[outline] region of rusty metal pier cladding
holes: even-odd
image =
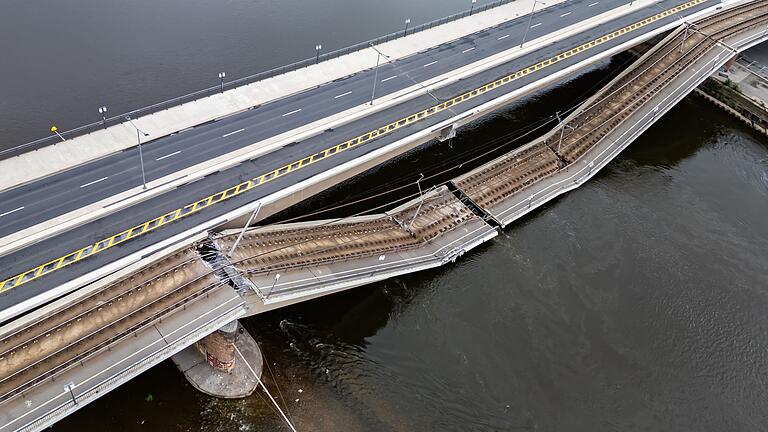
[[[103,384],[112,380],[119,383],[120,374],[130,368],[136,368],[147,356],[140,356],[122,367],[111,368],[125,361],[159,337],[162,341],[156,361],[143,366],[149,367],[187,345],[184,340],[179,348],[172,345],[182,337],[172,319],[178,312],[187,311],[198,316],[206,309],[231,302],[225,311],[242,313],[241,302],[230,287],[214,276],[211,268],[201,260],[194,249],[189,248],[168,256],[93,293],[89,296],[40,320],[2,336],[0,340],[0,402],[4,407],[0,416],[0,430],[36,430],[57,419],[57,407],[63,413],[94,398],[97,393],[110,390]],[[56,402],[43,411],[48,417],[31,414],[28,418],[9,418],[10,406],[24,403],[32,413],[38,404]],[[70,388],[61,400],[51,399],[50,394],[39,394],[52,390],[58,394],[68,381],[88,384],[88,379],[94,374],[105,373],[105,377],[95,380],[92,387]],[[225,313],[223,318],[214,323],[209,330],[213,331],[236,314]],[[59,386],[38,386],[38,384],[60,382]],[[190,343],[199,338],[196,334]]]
[[[453,180],[455,186],[503,227],[560,194],[577,187],[597,172],[666,111],[736,52],[765,37],[765,26],[768,21],[768,1],[757,1],[736,6],[676,30],[562,121],[559,126],[542,137]],[[728,52],[721,55],[720,50]]]
[[[384,214],[354,217],[336,221],[322,221],[288,224],[255,229],[245,234],[232,258],[233,264],[249,277],[257,292],[247,302],[250,314],[365,284],[400,274],[438,266],[453,261],[467,250],[497,235],[497,231],[480,218],[443,186]],[[212,238],[222,252],[228,250],[236,239],[236,232]]]

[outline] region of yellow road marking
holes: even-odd
[[[78,250],[0,282],[0,293],[24,284],[91,256],[153,231],[172,222],[239,195],[278,178],[385,135],[390,134],[394,131],[432,116],[454,106],[474,98],[587,50],[607,42],[615,38],[702,3],[708,0],[692,0],[659,13],[568,50],[453,98],[398,120],[349,140],[286,165],[172,211]]]

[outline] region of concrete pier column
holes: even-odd
[[[202,355],[210,366],[215,369],[227,372],[231,371],[235,365],[236,358],[235,351],[235,344],[238,334],[238,321],[233,321],[218,330],[195,343],[195,347]]]
[[[191,384],[200,391],[212,396],[224,398],[239,398],[248,396],[255,391],[262,373],[263,360],[261,352],[256,342],[253,338],[238,321],[233,321],[171,357],[173,361]]]
[[[725,64],[724,66],[727,71],[731,71],[732,66],[733,66],[736,61],[737,57],[737,55],[735,55],[729,59]]]

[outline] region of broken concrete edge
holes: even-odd
[[[333,128],[372,114],[402,102],[401,96],[407,95],[415,97],[457,81],[469,74],[473,74],[509,61],[518,56],[537,49],[550,43],[552,39],[569,36],[576,31],[582,31],[597,25],[604,20],[618,17],[632,11],[619,8],[597,16],[590,23],[571,26],[541,38],[533,40],[523,49],[516,47],[466,66],[457,70],[462,72],[445,74],[426,81],[427,86],[415,85],[379,99],[382,102],[373,105],[362,105],[259,142],[176,173],[148,183],[149,190],[144,190],[139,186],[109,198],[4,237],[0,241],[0,256],[33,244],[58,233],[108,215],[209,175],[215,172],[224,170],[278,149],[288,144],[318,135],[329,128]],[[579,64],[596,62],[605,57],[599,55]],[[552,81],[545,78],[539,81],[545,85]],[[642,1],[650,2],[650,0],[642,0],[636,2],[640,8]],[[534,90],[530,90],[517,94],[524,95]],[[564,74],[557,73],[558,78]]]
[[[237,322],[237,331],[239,335],[235,341],[235,345],[242,357],[236,351],[235,358],[235,364],[231,372],[225,372],[212,368],[193,344],[170,357],[188,381],[195,389],[210,396],[229,399],[246,397],[252,394],[258,387],[262,375],[264,358],[257,342],[241,324]],[[259,376],[254,377],[251,369]]]

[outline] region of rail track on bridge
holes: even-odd
[[[227,284],[201,259],[198,250],[187,249],[115,282],[83,300],[3,337],[0,341],[0,404],[71,368],[210,292]],[[688,30],[666,41],[663,46],[581,108],[568,119],[567,126],[554,130],[542,139],[508,154],[453,182],[458,189],[481,209],[486,209],[579,161],[580,157],[682,72],[724,39],[765,24],[768,20],[768,0],[737,6],[700,21]],[[305,229],[286,228],[269,231],[253,231],[246,235],[232,262],[251,274],[325,263],[416,248],[461,225],[478,217],[449,191],[424,199],[420,204],[380,217],[363,218],[353,223],[328,223]],[[233,237],[214,237],[214,241],[229,245]]]
[[[347,260],[415,249],[443,234],[477,217],[447,189],[443,188],[436,193],[426,197],[418,204],[384,215],[358,217],[354,220],[314,224],[310,226],[295,224],[257,229],[246,234],[233,257],[238,266],[248,274],[264,273],[301,267],[321,265],[343,260]],[[236,235],[228,235],[217,238],[221,250],[228,250],[234,242]]]
[[[693,63],[724,39],[765,24],[768,19],[768,1],[760,1],[737,6],[699,21],[666,42],[643,61],[629,70],[609,87],[604,89],[570,116],[568,120],[541,139],[503,156],[466,175],[454,180],[454,184],[481,208],[488,210],[546,178],[568,168],[578,161],[587,151],[594,147],[612,130],[617,127]]]
[[[77,365],[122,339],[151,325],[176,310],[224,284],[213,276],[211,270],[197,258],[194,250],[184,250],[168,257],[129,276],[120,279],[86,298],[40,320],[4,336],[0,341],[0,403],[5,401]]]
[[[84,362],[125,338],[148,327],[189,303],[216,289],[231,284],[226,275],[211,265],[206,253],[221,254],[221,251],[205,252],[206,248],[193,246],[173,254],[129,276],[123,277],[81,300],[38,321],[18,329],[0,338],[0,404]],[[418,203],[389,214],[361,217],[353,222],[332,223],[297,229],[279,227],[275,230],[256,230],[246,234],[230,265],[236,265],[243,274],[259,273],[417,248],[467,221],[479,219],[449,191],[444,188],[440,192],[430,194]],[[217,236],[214,241],[230,246],[234,236]]]

